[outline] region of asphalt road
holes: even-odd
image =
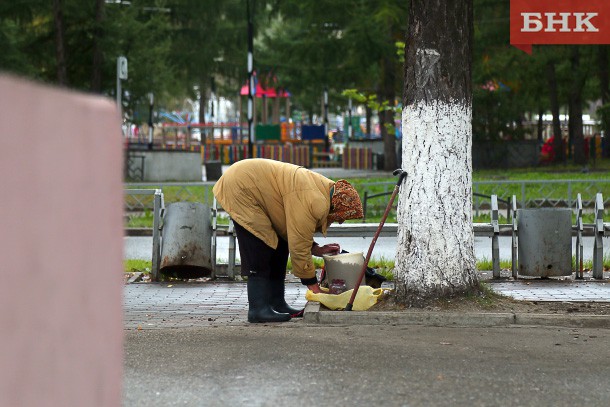
[[[150,260],[152,255],[152,237],[125,237],[125,259],[141,259]],[[321,244],[336,242],[340,244],[342,248],[350,252],[362,252],[366,255],[373,237],[327,237],[329,238],[316,237],[316,241]],[[397,241],[395,237],[379,237],[374,248],[372,255],[372,259],[379,258],[391,259],[395,258]],[[488,237],[475,237],[475,255],[478,260],[491,260],[491,239]],[[500,258],[503,260],[511,260],[511,237],[507,236],[499,236],[500,252]],[[228,237],[219,237],[217,254],[219,259],[226,261],[228,257]],[[583,257],[585,261],[592,259],[593,253],[593,237],[583,237]],[[603,241],[604,247],[604,253],[610,252],[610,239],[604,237]],[[572,246],[574,255],[576,246],[574,237]]]
[[[610,357],[610,330],[524,327],[498,328],[453,328],[406,326],[314,326],[294,321],[277,325],[220,326],[198,329],[126,330],[125,358],[124,406],[463,406],[609,406],[610,402],[608,361]]]

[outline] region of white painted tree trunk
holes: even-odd
[[[477,282],[472,221],[472,165],[471,146],[472,142],[471,107],[459,102],[448,103],[437,100],[430,101],[418,100],[404,107],[402,115],[403,142],[402,149],[402,168],[409,174],[401,187],[398,206],[398,244],[395,272],[399,297],[413,303],[465,291],[475,286]]]

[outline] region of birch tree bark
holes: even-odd
[[[428,300],[457,294],[471,290],[478,286],[474,253],[474,237],[472,223],[472,102],[471,79],[472,0],[410,0],[410,20],[405,52],[405,83],[402,118],[403,140],[402,152],[403,156],[402,168],[409,173],[401,188],[398,207],[399,230],[396,263],[396,291],[398,299],[410,305],[424,304]]]

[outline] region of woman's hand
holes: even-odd
[[[310,290],[315,294],[319,293],[323,293],[323,292],[320,287],[318,283],[310,285],[307,286],[309,290]]]
[[[311,251],[312,255],[316,256],[317,257],[321,257],[326,254],[331,255],[335,255],[339,253],[341,249],[340,250],[340,245],[336,243],[331,243],[323,246],[315,245],[313,246]]]

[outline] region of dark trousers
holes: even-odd
[[[240,225],[234,222],[235,230],[239,246],[241,261],[241,276],[247,276],[254,275],[275,280],[285,279],[287,263],[289,255],[288,244],[285,240],[278,236],[279,239],[277,248],[273,249]]]

